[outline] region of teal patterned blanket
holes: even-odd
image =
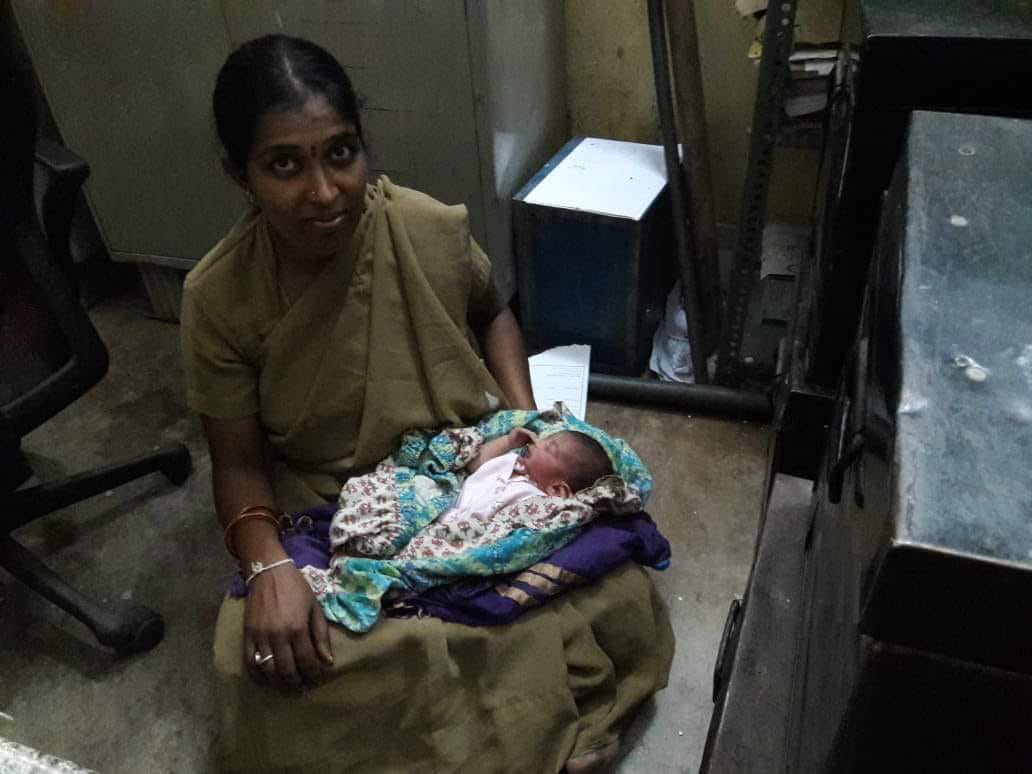
[[[575,418],[561,403],[546,412],[508,410],[494,413],[472,427],[433,432],[413,430],[404,436],[396,453],[381,462],[373,473],[349,480],[342,490],[330,533],[333,554],[328,571],[307,566],[301,569],[329,618],[354,632],[368,631],[377,621],[385,595],[414,593],[473,576],[502,576],[526,569],[564,546],[596,515],[632,514],[641,511],[653,485],[647,468],[627,443]],[[542,439],[562,430],[576,430],[597,440],[609,457],[615,472],[569,498],[544,496],[526,498],[495,513],[490,519],[460,531],[453,525],[435,521],[454,503],[466,477],[465,468],[484,443],[520,427],[530,428]],[[348,525],[362,523],[363,535],[357,538]]]

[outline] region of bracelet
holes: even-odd
[[[251,574],[246,578],[245,583],[249,586],[256,577],[262,573],[294,561],[289,557],[266,565],[259,561],[253,561],[251,564]]]
[[[245,506],[239,511],[238,516],[248,513],[255,512],[262,512],[268,514],[274,518],[278,518],[278,515],[275,510],[267,506],[255,505],[257,506]]]
[[[236,530],[245,520],[257,518],[267,522],[276,527],[278,533],[282,533],[281,523],[272,509],[264,506],[245,507],[224,529],[224,542],[227,552],[236,559],[240,558],[236,550],[233,538]]]

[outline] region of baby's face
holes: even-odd
[[[546,492],[553,486],[567,483],[576,454],[567,432],[560,432],[529,446],[522,462],[527,475],[536,486]]]

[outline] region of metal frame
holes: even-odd
[[[761,62],[754,106],[749,157],[738,220],[738,230],[729,290],[718,352],[716,380],[721,385],[736,386],[739,380],[738,365],[751,294],[758,280],[762,257],[762,237],[766,221],[769,187],[774,152],[777,142],[790,55],[794,45],[794,24],[798,0],[781,0],[768,4]]]
[[[686,220],[687,214],[684,185],[677,144],[677,134],[674,113],[674,100],[671,79],[664,0],[648,0],[649,30],[660,127],[664,149],[665,163],[673,213],[673,228],[682,285],[682,303],[686,316],[695,383],[704,384],[708,382],[705,321],[700,300],[697,271],[693,258],[693,247]]]

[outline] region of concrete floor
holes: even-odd
[[[150,451],[159,444],[183,441],[194,455],[195,472],[183,488],[174,488],[156,475],[26,526],[16,536],[66,578],[109,604],[147,604],[163,612],[167,635],[155,651],[120,660],[96,644],[85,628],[0,572],[0,709],[14,718],[13,724],[0,724],[0,734],[107,774],[150,772],[204,772],[208,767],[217,721],[211,658],[212,633],[219,601],[235,568],[222,547],[209,493],[210,466],[198,423],[187,413],[182,395],[176,326],[146,318],[146,299],[132,292],[95,309],[92,316],[111,352],[112,367],[107,377],[75,405],[25,439],[30,461],[42,480]],[[758,520],[768,434],[765,426],[592,401],[588,420],[628,440],[650,466],[657,486],[649,510],[675,548],[672,568],[654,578],[670,609],[678,640],[670,686],[648,707],[634,727],[620,772],[659,774],[697,771],[712,706],[710,699],[713,662],[730,598],[744,589]]]

